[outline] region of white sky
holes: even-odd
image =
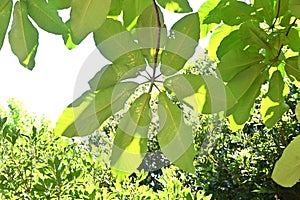
[[[84,80],[81,80],[80,83],[87,81],[101,68],[101,62],[103,59],[95,49],[93,38],[91,33],[79,46],[72,50],[68,50],[63,43],[61,36],[54,35],[39,29],[39,45],[36,57],[36,66],[31,72],[20,65],[16,56],[11,51],[7,35],[4,44],[0,52],[0,104],[5,105],[6,100],[12,97],[23,102],[24,108],[39,115],[44,115],[50,119],[55,123],[64,108],[72,102],[74,98],[78,97],[81,93],[88,89],[87,83],[80,84],[80,88],[76,82],[78,75],[84,73]],[[174,13],[165,12],[165,20],[168,28],[183,15],[172,14]],[[203,0],[189,0],[190,4],[196,12],[203,1]],[[93,59],[88,60],[94,64],[82,65],[92,53]],[[89,67],[87,71],[87,66]]]

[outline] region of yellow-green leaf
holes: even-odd
[[[89,91],[85,93],[65,109],[58,120],[54,131],[57,135],[61,135],[69,137],[80,136],[85,136],[90,134],[94,131],[109,117],[123,108],[124,104],[134,91],[138,84],[131,82],[126,82],[124,83],[120,83],[110,87],[94,92]]]
[[[111,163],[112,170],[116,172],[117,175],[120,172],[130,174],[136,170],[142,162],[144,157],[148,150],[147,141],[148,143],[148,130],[151,120],[151,114],[149,102],[150,100],[150,94],[144,94],[137,98],[129,110],[124,116],[121,120],[118,126],[114,140],[114,145],[112,151],[111,159]]]
[[[11,16],[13,3],[12,0],[5,0],[1,2],[0,3],[0,49],[2,48],[5,37],[9,23]]]
[[[292,14],[298,18],[300,18],[300,4],[299,0],[289,0],[289,9],[291,10]]]
[[[193,164],[194,157],[196,152],[194,148],[193,139],[192,128],[184,123],[183,114],[176,104],[175,104],[168,98],[166,94],[160,93],[158,97],[158,101],[159,107],[158,106],[159,124],[160,129],[157,137],[161,150],[164,154],[169,160],[180,168],[189,172],[194,173],[195,171]]]
[[[27,9],[26,3],[23,1],[19,2],[19,1],[14,5],[13,22],[12,27],[9,33],[9,40],[13,53],[18,57],[19,61],[22,65],[30,70],[34,68],[35,62],[34,60],[38,44],[38,32],[34,26],[32,24],[28,18],[27,15],[28,14]]]
[[[43,29],[49,32],[56,34],[67,34],[68,30],[67,24],[63,23],[63,22],[57,11],[54,7],[47,3],[43,0],[28,0],[27,2],[28,8],[28,12],[31,18],[33,18],[36,23]]]
[[[189,4],[190,3],[186,0],[157,0],[157,1],[162,7],[171,12],[182,13],[192,12],[193,11]]]
[[[71,21],[71,28],[74,38],[75,43],[80,43],[89,33],[97,30],[104,22],[108,13],[110,8],[111,0],[72,0]]]

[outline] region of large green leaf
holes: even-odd
[[[275,17],[274,6],[274,0],[266,0],[260,1],[262,0],[255,0],[253,6],[256,12],[256,17],[260,19],[262,21],[266,21],[269,26],[271,26]]]
[[[218,25],[214,23],[210,24],[206,24],[205,25],[204,20],[212,9],[217,6],[220,1],[221,0],[208,0],[202,4],[198,11],[199,16],[200,20],[200,38],[205,38],[209,32],[210,31],[215,27]]]
[[[149,102],[150,100],[150,94],[144,94],[136,99],[129,110],[124,116],[121,120],[118,126],[114,140],[114,145],[112,150],[111,161],[111,166],[113,170],[117,172],[121,171],[129,174],[135,171],[139,166],[142,162],[144,157],[148,150],[147,141],[148,143],[148,130],[151,120],[151,115]]]
[[[289,0],[289,10],[291,10],[292,14],[298,18],[300,18],[300,4],[299,0]]]
[[[229,81],[236,75],[240,72],[248,68],[253,65],[257,64],[264,59],[264,56],[260,55],[259,53],[255,53],[238,49],[232,49],[227,53],[223,56],[217,68],[219,71],[223,80],[225,81]]]
[[[265,68],[267,66],[264,64],[256,64],[244,70],[239,73],[228,82],[227,87],[230,88],[231,91],[237,100],[239,100],[251,87],[260,75]]]
[[[293,28],[291,28],[289,33],[287,37],[288,41],[288,44],[291,49],[296,52],[300,52],[300,34],[299,30],[297,30]]]
[[[66,24],[64,24],[56,9],[52,6],[48,4],[43,0],[28,0],[27,2],[28,8],[28,12],[31,18],[33,18],[36,23],[43,29],[49,32],[56,34],[67,34],[68,30],[68,28]]]
[[[13,53],[18,57],[19,61],[22,65],[30,70],[34,68],[35,62],[34,60],[38,44],[38,32],[27,17],[27,7],[25,2],[23,1],[19,2],[18,0],[15,5],[14,7],[13,22],[11,30],[9,33],[9,42],[10,42]]]
[[[193,164],[194,157],[196,152],[194,148],[193,139],[192,128],[184,123],[183,114],[176,104],[175,104],[168,98],[166,94],[160,93],[158,97],[158,105],[159,125],[160,129],[157,137],[161,150],[164,154],[169,160],[180,168],[188,171],[194,173],[195,171]]]
[[[57,8],[58,9],[65,9],[71,7],[71,4],[72,0],[48,0],[48,3],[53,6]]]
[[[291,187],[293,186],[299,181],[300,177],[300,157],[299,159],[300,151],[300,136],[297,136],[286,148],[283,152],[283,153],[280,159],[276,162],[272,175],[272,179],[278,184],[284,187]]]
[[[111,0],[111,4],[109,12],[109,14],[107,15],[112,16],[117,16],[121,14],[122,9],[124,0]]]
[[[189,74],[191,75],[177,75],[169,78],[165,80],[164,86],[170,91],[174,92],[179,101],[187,105],[197,112],[206,114],[210,113],[214,113],[227,110],[233,107],[236,102],[235,98],[232,94],[230,90],[224,85],[223,81],[212,76],[201,76],[195,75]]]
[[[257,26],[259,25],[254,25],[253,23],[247,22],[241,25],[239,29],[239,35],[242,41],[246,43],[246,44],[253,45],[259,48],[263,48],[267,50],[270,50],[270,48],[267,41],[268,37],[267,33],[259,27]]]
[[[154,6],[151,5],[143,11],[143,12],[138,19],[136,32],[139,45],[142,49],[142,51],[144,55],[147,59],[149,64],[153,66],[157,45],[158,47],[158,39],[160,43],[160,48],[163,48],[165,44],[167,36],[167,31],[165,27],[164,29],[164,24],[163,15],[159,7],[157,7],[159,15],[160,23],[160,29],[158,28],[159,26],[157,19],[156,11],[154,7]],[[160,34],[159,38],[158,37],[159,33],[160,30]]]
[[[193,55],[198,44],[198,41],[200,36],[200,32],[199,17],[197,13],[187,15],[174,24],[175,25],[171,28],[170,35],[167,41],[165,50],[162,55],[162,61],[161,72],[165,75],[170,75],[175,73],[179,70],[183,68],[188,59]]]
[[[220,26],[213,31],[211,38],[209,41],[208,48],[208,54],[211,59],[217,60],[217,52],[218,48],[221,44],[221,41],[233,31],[237,29],[238,28],[234,27],[223,24],[223,25]]]
[[[217,57],[220,61],[222,57],[228,52],[232,49],[245,49],[243,48],[247,45],[240,39],[239,35],[239,31],[237,30],[233,30],[228,36],[224,37],[220,43],[219,41],[219,45],[216,52],[217,56]],[[211,50],[210,51],[211,53],[215,51],[211,49],[217,47],[210,47]],[[214,42],[216,46],[218,44],[216,40],[215,42]],[[211,55],[212,57],[215,55]],[[212,43],[211,45],[213,45]]]
[[[285,62],[285,69],[288,76],[291,80],[292,81],[295,83],[296,82],[300,82],[300,67],[299,62],[300,64],[299,56],[296,56],[288,58]]]
[[[80,0],[72,0],[71,21],[71,28],[72,30],[75,43],[80,43],[89,33],[97,30],[102,25],[105,20],[110,8],[111,0],[88,0],[84,1]]]
[[[242,125],[247,121],[250,116],[254,103],[260,92],[261,85],[263,84],[266,79],[267,75],[266,71],[265,73],[259,75],[253,83],[244,94],[238,101],[238,102],[230,112],[231,113],[230,118],[231,123],[233,123],[237,125]]]
[[[272,128],[281,118],[282,116],[288,109],[289,108],[285,101],[283,94],[284,88],[285,82],[284,84],[283,78],[280,72],[279,71],[275,71],[272,75],[272,76],[269,83],[269,89],[267,95],[266,93],[266,97],[262,99],[261,107],[262,111],[262,118],[265,124],[268,128]]]
[[[57,122],[55,130],[54,130],[57,135],[61,135],[69,137],[80,136],[85,136],[90,134],[94,131],[109,117],[123,108],[124,104],[127,100],[132,94],[136,88],[138,84],[131,82],[126,82],[124,83],[120,83],[110,87],[94,92],[89,91],[85,93],[65,109]]]
[[[5,37],[9,23],[11,15],[13,3],[12,0],[5,0],[0,2],[0,49],[2,48]]]
[[[179,13],[184,13],[191,12],[193,11],[189,4],[190,3],[186,0],[157,0],[158,3],[164,8],[169,11]]]
[[[116,64],[122,65],[126,65],[127,68],[131,69],[135,68],[137,71],[145,69],[145,60],[142,53],[139,48],[139,47],[134,41],[129,31],[124,28],[120,22],[112,19],[107,19],[103,24],[98,30],[94,32],[94,39],[97,47],[104,56],[111,61]]]
[[[152,4],[152,0],[124,0],[123,7],[123,14],[124,26],[128,29],[130,30],[136,25],[138,17],[139,17],[146,8]]]

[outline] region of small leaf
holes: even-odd
[[[236,101],[230,90],[224,85],[223,81],[212,76],[201,76],[195,75],[189,74],[191,75],[177,75],[170,78],[166,79],[164,85],[170,92],[174,92],[176,96],[180,102],[186,104],[190,107],[196,112],[208,114],[209,113],[214,113],[226,110],[232,108]]]
[[[237,74],[253,65],[257,64],[265,58],[261,55],[257,53],[247,52],[249,51],[243,51],[239,49],[232,49],[227,53],[223,56],[217,68],[219,71],[223,80],[225,81],[229,81]]]
[[[0,3],[0,49],[2,48],[5,37],[10,20],[11,16],[13,3],[12,0],[5,0],[1,2]]]
[[[97,30],[102,25],[105,20],[110,8],[111,0],[88,0],[84,1],[80,0],[72,0],[71,20],[71,27],[74,38],[75,43],[80,43],[89,33]],[[100,13],[99,8],[101,8],[101,12]]]
[[[34,60],[37,49],[38,43],[38,32],[27,17],[27,7],[25,2],[23,1],[19,2],[19,1],[15,3],[13,18],[13,22],[11,30],[9,33],[9,40],[13,52],[19,59],[20,64],[21,64],[25,67],[31,70],[34,68],[35,62]]]
[[[106,58],[116,64],[122,65],[126,65],[126,68],[133,69],[137,71],[145,69],[145,60],[141,51],[140,50],[138,45],[134,42],[130,32],[125,29],[120,22],[112,19],[107,19],[103,24],[98,30],[94,32],[94,39],[98,49]]]
[[[208,0],[204,2],[199,9],[198,12],[200,20],[200,37],[201,39],[206,37],[210,30],[211,31],[215,26],[216,28],[217,24],[206,24],[205,25],[204,20],[208,15],[211,10],[213,10],[213,8],[217,6],[220,1],[221,0]]]
[[[27,2],[28,8],[28,12],[31,18],[35,19],[34,20],[39,26],[40,27],[48,32],[50,32],[56,34],[67,34],[68,30],[68,28],[66,24],[64,24],[57,11],[54,7],[48,4],[43,0],[28,0]]]
[[[289,0],[289,10],[291,10],[292,14],[298,18],[300,18],[300,4],[299,0]]]
[[[159,121],[159,125],[160,129],[157,135],[158,140],[161,150],[164,154],[169,160],[180,168],[189,172],[194,173],[195,171],[193,164],[194,157],[196,153],[194,148],[193,139],[192,128],[184,123],[182,111],[163,93],[160,93],[158,97],[158,103],[159,105],[158,109]]]
[[[286,148],[283,152],[283,153],[280,159],[276,162],[272,175],[272,179],[278,184],[284,187],[291,187],[293,186],[299,181],[300,177],[300,156],[299,158],[300,152],[300,136],[297,136]]]
[[[120,83],[110,87],[94,92],[86,92],[65,109],[57,122],[56,127],[54,131],[57,135],[61,135],[69,137],[80,136],[85,136],[90,134],[98,128],[108,117],[122,109],[125,103],[137,87],[137,84],[132,82],[126,82],[124,83]]]
[[[265,82],[267,75],[266,71],[265,73],[259,75],[253,83],[245,93],[238,101],[238,102],[230,112],[232,116],[228,116],[232,119],[230,120],[235,122],[233,123],[237,125],[243,125],[249,118],[251,113],[251,109],[253,108],[254,103],[260,92],[261,85]]]
[[[268,128],[272,128],[281,118],[283,114],[287,111],[289,107],[288,106],[285,102],[285,100],[283,96],[283,92],[285,83],[284,84],[283,78],[280,72],[279,71],[275,71],[272,75],[269,85],[269,90],[265,98],[262,99],[261,107],[262,109],[262,118],[265,124]]]
[[[124,116],[121,120],[119,125],[117,129],[116,135],[114,139],[114,145],[112,150],[111,161],[111,166],[114,171],[119,172],[123,172],[130,174],[136,170],[142,162],[144,157],[148,150],[147,141],[148,143],[148,131],[151,120],[151,115],[149,102],[150,100],[150,94],[144,94],[137,98],[129,110]]]
[[[157,1],[160,5],[161,6],[167,10],[171,12],[180,13],[186,13],[191,12],[193,11],[189,4],[190,3],[186,0],[157,0]]]
[[[164,25],[163,15],[159,7],[157,7],[159,14],[160,24],[160,28],[159,30],[159,25],[157,21],[156,11],[154,7],[154,6],[151,5],[143,11],[143,13],[139,16],[136,27],[137,27],[136,32],[139,45],[142,49],[142,51],[144,55],[148,61],[148,63],[152,66],[154,62],[154,57],[155,53],[158,43],[158,34],[160,30],[160,36],[159,40],[160,44],[160,48],[163,48],[165,44],[167,36],[167,31]]]
[[[179,70],[183,68],[188,59],[193,55],[198,44],[198,41],[200,36],[200,32],[199,17],[197,13],[187,15],[174,24],[174,25],[171,29],[169,38],[168,38],[165,50],[162,55],[162,62],[161,71],[165,76],[171,75],[175,73]]]
[[[66,9],[72,6],[71,5],[72,0],[48,0],[49,5],[51,5],[60,10],[61,9]]]
[[[241,25],[239,29],[239,35],[242,41],[246,43],[246,44],[253,45],[259,48],[263,48],[267,50],[270,50],[270,48],[267,42],[268,36],[266,32],[256,25],[252,24],[254,23],[246,22]]]
[[[153,0],[124,0],[123,7],[123,14],[124,26],[129,30],[130,30],[136,25],[138,17],[139,17],[146,8],[153,4],[152,1]]]
[[[232,32],[238,28],[234,27],[223,24],[223,25],[220,26],[213,31],[211,38],[209,41],[208,48],[208,54],[210,58],[216,60],[217,58],[217,52],[218,48],[221,44],[221,41]]]

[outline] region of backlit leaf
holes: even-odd
[[[123,7],[123,14],[124,26],[128,29],[130,30],[136,25],[138,17],[139,17],[146,8],[153,4],[152,0],[124,0]]]
[[[84,1],[80,0],[72,0],[71,21],[71,27],[73,34],[75,43],[80,43],[89,33],[97,30],[102,25],[105,20],[110,8],[111,0],[88,0]],[[101,11],[98,10],[101,9]]]
[[[193,11],[189,4],[190,3],[186,0],[157,0],[158,3],[164,8],[169,11],[179,13],[184,13],[191,12]]]
[[[5,37],[9,23],[12,11],[12,8],[13,4],[12,0],[5,0],[0,2],[0,49],[2,48]]]
[[[114,145],[112,150],[111,161],[111,166],[114,171],[118,173],[119,171],[123,172],[130,174],[136,170],[142,162],[144,157],[148,150],[147,141],[148,143],[148,130],[151,120],[151,115],[149,102],[150,100],[150,94],[144,94],[136,99],[129,110],[124,116],[121,120],[118,126],[114,140]]]
[[[85,93],[65,109],[58,120],[54,131],[57,135],[61,135],[69,137],[80,136],[85,136],[90,134],[94,131],[109,117],[123,108],[125,103],[132,93],[133,93],[137,86],[137,84],[132,82],[128,82],[124,83],[120,83],[110,87],[94,92],[89,91]]]
[[[272,175],[272,179],[278,184],[284,187],[291,187],[293,186],[299,181],[300,177],[300,161],[299,157],[300,153],[300,147],[299,149],[300,143],[300,136],[297,136],[286,148],[283,152],[283,153],[280,159],[276,162]]]
[[[27,2],[28,8],[28,12],[31,18],[35,19],[34,20],[39,26],[40,27],[48,32],[50,32],[56,34],[65,34],[68,32],[68,28],[66,24],[64,24],[57,11],[54,7],[48,4],[43,0],[28,0]]]
[[[187,15],[174,24],[174,25],[171,29],[169,37],[166,44],[165,50],[162,55],[162,61],[161,72],[167,76],[173,74],[179,70],[183,68],[188,59],[193,55],[198,44],[198,42],[200,35],[199,15],[196,13],[191,14]]]
[[[194,173],[195,171],[193,164],[194,157],[196,152],[194,148],[193,139],[192,128],[184,123],[182,111],[178,107],[178,106],[171,101],[164,93],[160,93],[158,97],[158,102],[159,106],[158,109],[159,121],[159,125],[160,129],[157,135],[158,141],[162,151],[167,158],[181,169]]]
[[[237,74],[253,65],[257,64],[265,58],[261,55],[257,53],[247,52],[249,51],[243,51],[239,49],[232,49],[227,53],[223,56],[217,68],[219,71],[223,80],[225,81],[229,81]]]
[[[19,61],[22,65],[30,70],[34,68],[35,62],[34,60],[38,44],[38,32],[27,17],[27,7],[25,2],[23,1],[19,2],[18,0],[15,5],[14,7],[13,22],[11,30],[9,33],[9,42],[10,42],[13,53],[18,57]]]
[[[279,71],[275,71],[272,75],[269,85],[269,90],[265,98],[262,99],[261,107],[262,109],[262,118],[265,124],[268,128],[272,128],[281,118],[282,116],[288,109],[289,108],[285,101],[283,94],[284,87],[285,83],[284,84],[283,78],[280,72]]]
[[[300,18],[300,4],[299,0],[289,0],[289,10],[291,10],[292,14],[298,18]]]

